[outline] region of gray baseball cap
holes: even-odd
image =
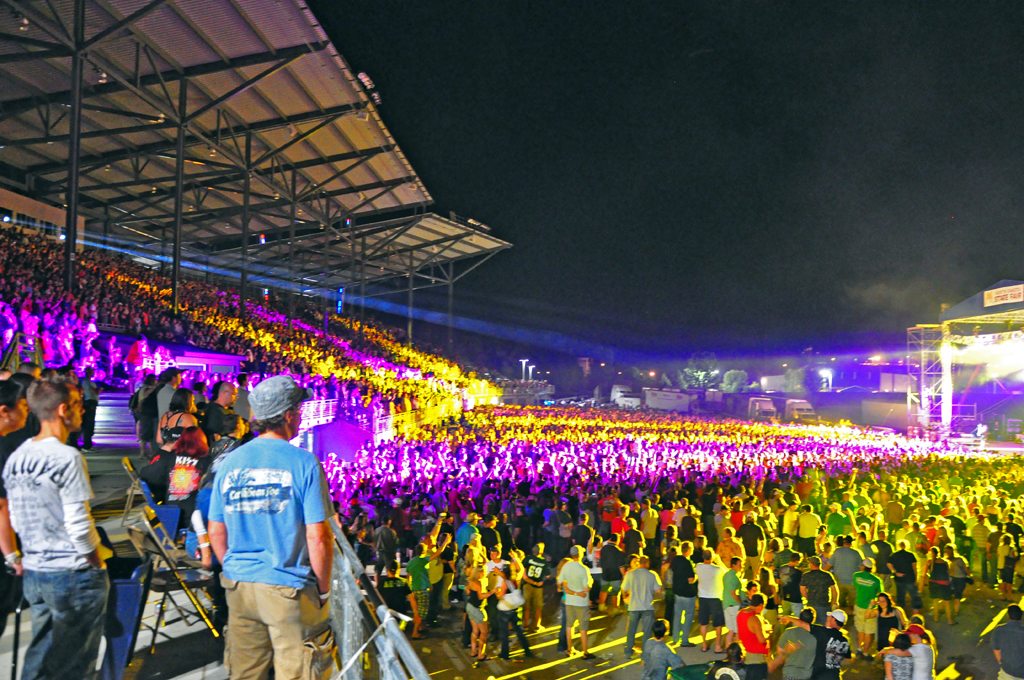
[[[259,421],[268,420],[284,413],[298,404],[310,398],[308,390],[299,386],[291,376],[283,375],[269,378],[259,383],[251,392],[249,398],[253,419]]]

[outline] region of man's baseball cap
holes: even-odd
[[[584,554],[584,549],[578,545],[572,545],[569,551],[570,556],[575,557],[580,557]]]
[[[923,636],[926,634],[925,629],[921,626],[917,624],[912,624],[907,628],[905,632],[910,635]]]
[[[253,419],[257,421],[264,421],[281,415],[298,404],[310,398],[309,391],[299,386],[291,376],[283,375],[269,378],[259,383],[251,392],[249,398]]]
[[[827,615],[832,617],[841,624],[845,624],[847,620],[847,615],[844,611],[840,609],[835,609],[837,610],[829,611]]]

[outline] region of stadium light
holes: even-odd
[[[535,365],[529,365],[528,368],[528,379],[532,381],[533,372],[536,367]]]
[[[521,380],[524,381],[526,380],[526,367],[529,361],[528,359],[519,359],[522,366],[522,375]]]
[[[818,370],[818,375],[823,381],[827,381],[827,387],[826,391],[831,392],[833,383],[833,371],[828,368],[823,368]]]

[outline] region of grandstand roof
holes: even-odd
[[[86,60],[81,141],[80,208],[95,233],[101,224],[116,243],[157,255],[172,238],[175,222],[177,134],[183,122],[184,161],[182,199],[184,260],[239,269],[246,176],[249,180],[249,253],[254,283],[265,273],[273,279],[307,280],[316,269],[327,286],[377,266],[376,275],[407,276],[410,262],[431,265],[495,252],[509,246],[472,223],[425,214],[433,200],[378,114],[379,95],[365,74],[354,74],[303,1],[289,0],[79,0],[84,3]],[[2,0],[11,10],[0,18],[0,178],[36,198],[61,205],[68,189],[69,126],[74,0],[29,3],[25,0]],[[363,235],[376,259],[359,270]],[[288,266],[292,235],[297,271]]]
[[[1012,280],[1002,280],[946,310],[941,315],[941,321],[948,323],[973,323],[977,324],[992,323],[1024,323],[1024,281]]]

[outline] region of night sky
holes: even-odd
[[[458,313],[515,326],[555,330],[619,347],[663,351],[849,347],[861,342],[901,342],[907,325],[936,321],[940,302],[957,302],[1003,278],[1024,278],[1020,226],[1024,197],[1024,6],[1018,3],[532,2],[321,2],[313,7],[352,69],[370,74],[383,98],[382,117],[437,201],[436,210],[475,217],[515,244],[457,287]]]

